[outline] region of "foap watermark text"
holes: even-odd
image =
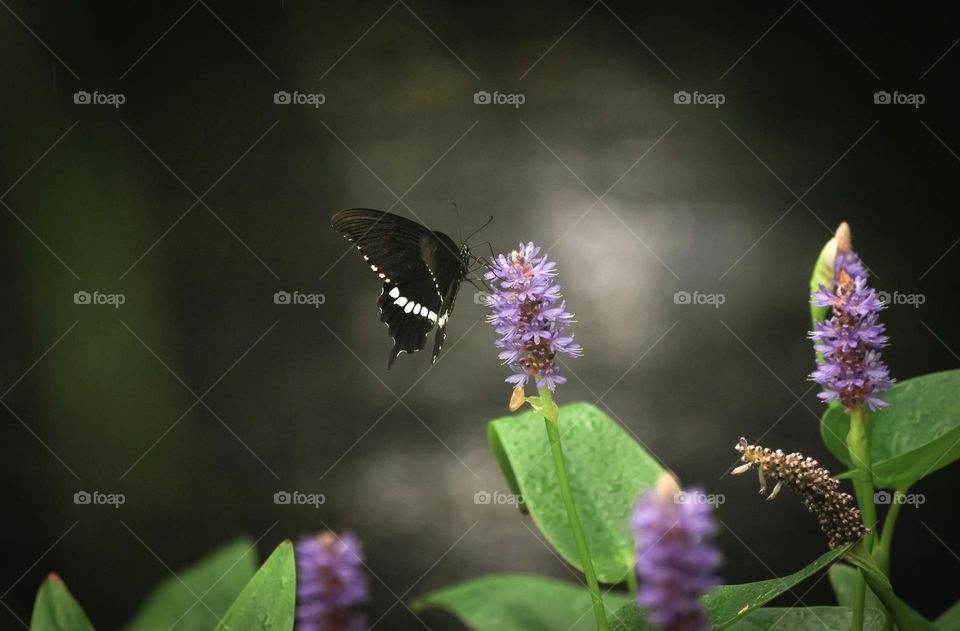
[[[904,293],[897,291],[890,292],[886,291],[877,291],[877,299],[885,306],[911,306],[917,309],[926,302],[925,294],[919,293]]]
[[[706,504],[711,506],[715,509],[726,502],[724,494],[708,494],[696,491],[679,491],[674,494],[674,503],[679,504]]]
[[[510,105],[517,109],[526,102],[526,98],[524,94],[520,93],[502,93],[497,91],[491,92],[481,90],[474,93],[473,100],[474,104],[481,105]]]
[[[324,494],[320,493],[307,493],[299,491],[288,491],[282,490],[274,493],[273,500],[275,505],[311,506],[317,509],[326,502],[326,498]]]
[[[82,490],[75,493],[73,497],[73,501],[75,505],[105,505],[117,508],[125,503],[125,495],[121,493],[105,493],[98,491],[90,491]]]
[[[875,92],[873,98],[874,104],[881,105],[906,105],[918,108],[926,102],[926,96],[922,93],[904,93],[897,91],[890,92],[882,90]]]
[[[495,491],[479,491],[474,494],[474,504],[479,505],[517,505],[522,504],[523,500],[522,495],[517,495]]]
[[[718,108],[725,103],[727,97],[722,93],[703,93],[698,91],[690,92],[681,90],[675,93],[673,97],[674,104],[681,105],[706,105]]]
[[[119,293],[106,293],[98,291],[89,292],[84,290],[73,293],[73,302],[77,305],[104,305],[118,308],[126,302],[125,294]]]
[[[122,93],[102,93],[98,91],[89,92],[84,90],[81,90],[74,93],[73,98],[74,105],[107,105],[119,109],[126,101],[126,96]]]
[[[895,504],[911,506],[918,508],[925,503],[925,495],[921,494],[894,494],[886,490],[882,490],[874,493],[874,502],[878,505],[890,505]]]
[[[305,293],[297,291],[290,292],[282,290],[274,293],[273,298],[274,304],[281,305],[295,305],[299,306],[304,305],[316,308],[325,303],[325,295],[321,293]]]
[[[705,305],[712,306],[717,309],[726,302],[726,298],[724,294],[720,293],[705,293],[698,291],[690,292],[682,290],[674,293],[674,304],[681,305]]]
[[[304,105],[318,108],[326,102],[325,94],[321,93],[302,93],[298,91],[289,92],[284,90],[274,92],[273,99],[274,104],[281,105]]]

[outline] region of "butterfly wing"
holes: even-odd
[[[387,324],[389,335],[395,341],[388,360],[388,370],[401,352],[415,352],[425,347],[427,334],[438,322],[443,311],[445,294],[449,288],[451,261],[457,261],[456,246],[450,238],[440,233],[435,233],[417,223],[390,213],[367,209],[352,209],[338,212],[332,219],[333,227],[355,245],[370,267],[384,282],[378,304],[381,311],[381,321]]]

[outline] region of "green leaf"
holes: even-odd
[[[39,589],[33,608],[30,628],[34,631],[93,631],[93,626],[80,606],[72,596],[59,576],[52,573],[47,576]]]
[[[296,572],[293,547],[290,541],[284,541],[273,552],[243,589],[216,628],[217,631],[224,631],[231,629],[274,631],[292,630],[294,622],[296,589]]]
[[[707,594],[702,599],[712,629],[723,629],[729,627],[739,620],[757,610],[774,598],[814,575],[835,561],[844,553],[846,549],[837,549],[823,554],[811,564],[792,574],[779,578],[744,584],[719,586]],[[611,630],[634,631],[649,629],[643,621],[641,609],[631,603],[616,613],[611,623]]]
[[[868,586],[875,593],[886,609],[892,616],[897,627],[902,630],[917,631],[938,631],[936,626],[902,601],[894,594],[891,584],[861,543],[858,543],[849,550],[845,558],[862,570]]]
[[[870,414],[867,427],[876,486],[895,488],[907,486],[960,458],[960,399],[956,396],[960,388],[960,370],[952,370],[922,376],[897,383],[884,397],[891,405]],[[850,462],[845,442],[849,426],[849,416],[841,409],[830,408],[824,415],[821,424],[821,435],[829,450],[849,468]]]
[[[248,538],[241,538],[219,548],[200,561],[160,583],[151,593],[130,622],[127,631],[147,631],[157,629],[175,629],[179,631],[205,631],[214,627],[256,571],[256,551],[253,541]]]
[[[768,608],[760,609],[748,617],[733,625],[730,629],[740,631],[830,631],[851,629],[852,612],[849,608],[817,606],[818,607]],[[882,613],[875,610],[865,611],[863,627],[864,631],[881,631],[884,620]]]
[[[454,615],[473,631],[590,631],[595,628],[591,597],[585,587],[529,575],[510,574],[483,577],[440,590],[422,597],[412,603],[412,608],[417,612],[431,607],[443,609]],[[608,612],[613,612],[631,601],[630,597],[623,593],[609,592],[602,597]]]
[[[652,487],[664,471],[657,461],[617,423],[592,404],[576,403],[560,408],[559,427],[573,494],[599,581],[619,583],[634,568],[634,543],[628,524],[631,510],[641,492]],[[548,540],[570,564],[582,570],[581,565],[557,483],[543,418],[533,411],[492,421],[488,426],[488,438],[495,457],[512,491],[522,496],[524,505]]]
[[[936,627],[941,631],[960,631],[960,601],[958,601],[935,620]]]

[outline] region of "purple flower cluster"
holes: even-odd
[[[706,631],[708,625],[699,595],[718,584],[716,574],[722,558],[713,544],[715,526],[710,513],[712,509],[708,502],[699,500],[706,497],[698,488],[681,492],[671,475],[665,474],[654,489],[644,494],[635,506],[631,524],[635,535],[636,549],[636,570],[639,581],[637,604],[645,609],[648,622],[667,631]]]
[[[825,389],[817,396],[826,401],[840,401],[849,411],[867,404],[872,411],[888,404],[880,398],[893,383],[886,365],[881,359],[879,349],[885,346],[888,338],[884,335],[884,326],[877,321],[883,306],[874,289],[867,287],[867,272],[855,252],[849,250],[836,253],[835,275],[830,289],[822,284],[812,297],[814,305],[832,307],[832,316],[824,322],[817,322],[810,336],[822,360],[810,377]]]
[[[565,334],[565,329],[573,320],[560,296],[560,286],[552,281],[557,274],[555,263],[548,262],[546,255],[539,257],[540,249],[532,243],[522,244],[508,255],[502,254],[491,260],[490,270],[484,276],[493,286],[494,292],[485,299],[494,313],[488,319],[501,337],[495,342],[502,351],[499,356],[515,373],[505,379],[520,389],[533,377],[539,389],[545,385],[552,391],[567,380],[560,375],[555,359],[558,353],[572,358],[581,355],[581,347],[573,341],[573,334]]]
[[[362,551],[358,540],[349,531],[338,537],[329,531],[302,538],[295,546],[295,554],[297,569],[296,631],[360,631],[366,628],[366,617],[351,611],[351,607],[366,601],[368,597],[367,579],[362,570]]]

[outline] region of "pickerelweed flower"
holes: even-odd
[[[817,322],[810,335],[821,358],[816,370],[811,373],[810,378],[825,388],[818,396],[825,401],[840,401],[848,411],[867,405],[871,411],[888,404],[880,398],[893,383],[886,365],[881,359],[879,349],[885,346],[888,338],[884,335],[884,326],[878,322],[879,313],[884,307],[874,289],[867,287],[867,272],[856,253],[840,244],[834,264],[834,277],[830,288],[820,283],[820,289],[812,295],[813,304],[832,308],[832,315],[825,322]]]
[[[872,530],[863,525],[860,510],[851,504],[852,496],[839,490],[840,482],[830,476],[830,472],[820,466],[817,461],[798,453],[785,454],[782,450],[773,450],[748,444],[745,438],[741,438],[735,449],[739,452],[744,463],[733,470],[731,474],[738,475],[754,468],[758,471],[761,493],[766,492],[768,476],[777,482],[767,499],[772,501],[784,486],[797,494],[806,508],[816,515],[821,529],[827,536],[829,548],[834,549],[857,541]]]
[[[715,525],[711,516],[711,504],[698,499],[706,497],[696,488],[682,493],[671,474],[664,474],[653,489],[645,493],[636,504],[631,523],[635,535],[636,549],[636,571],[639,581],[636,604],[645,609],[648,622],[667,631],[705,631],[708,627],[700,595],[719,583],[716,574],[722,558],[713,543]]]
[[[362,551],[358,540],[350,532],[345,532],[339,537],[329,531],[302,538],[295,546],[295,556],[297,568],[296,631],[360,631],[367,628],[365,616],[354,612],[351,608],[367,600],[368,596],[367,579],[362,569]]]
[[[501,336],[495,344],[502,350],[498,357],[514,371],[506,380],[520,390],[533,377],[538,389],[546,385],[552,393],[558,385],[567,381],[559,373],[556,358],[559,353],[572,358],[581,355],[581,348],[565,330],[573,320],[573,314],[567,312],[565,303],[560,296],[560,286],[552,281],[557,274],[555,263],[548,262],[546,255],[539,256],[540,249],[532,243],[521,243],[516,251],[491,259],[491,265],[484,277],[493,285],[493,293],[485,297],[494,314],[487,319]]]

